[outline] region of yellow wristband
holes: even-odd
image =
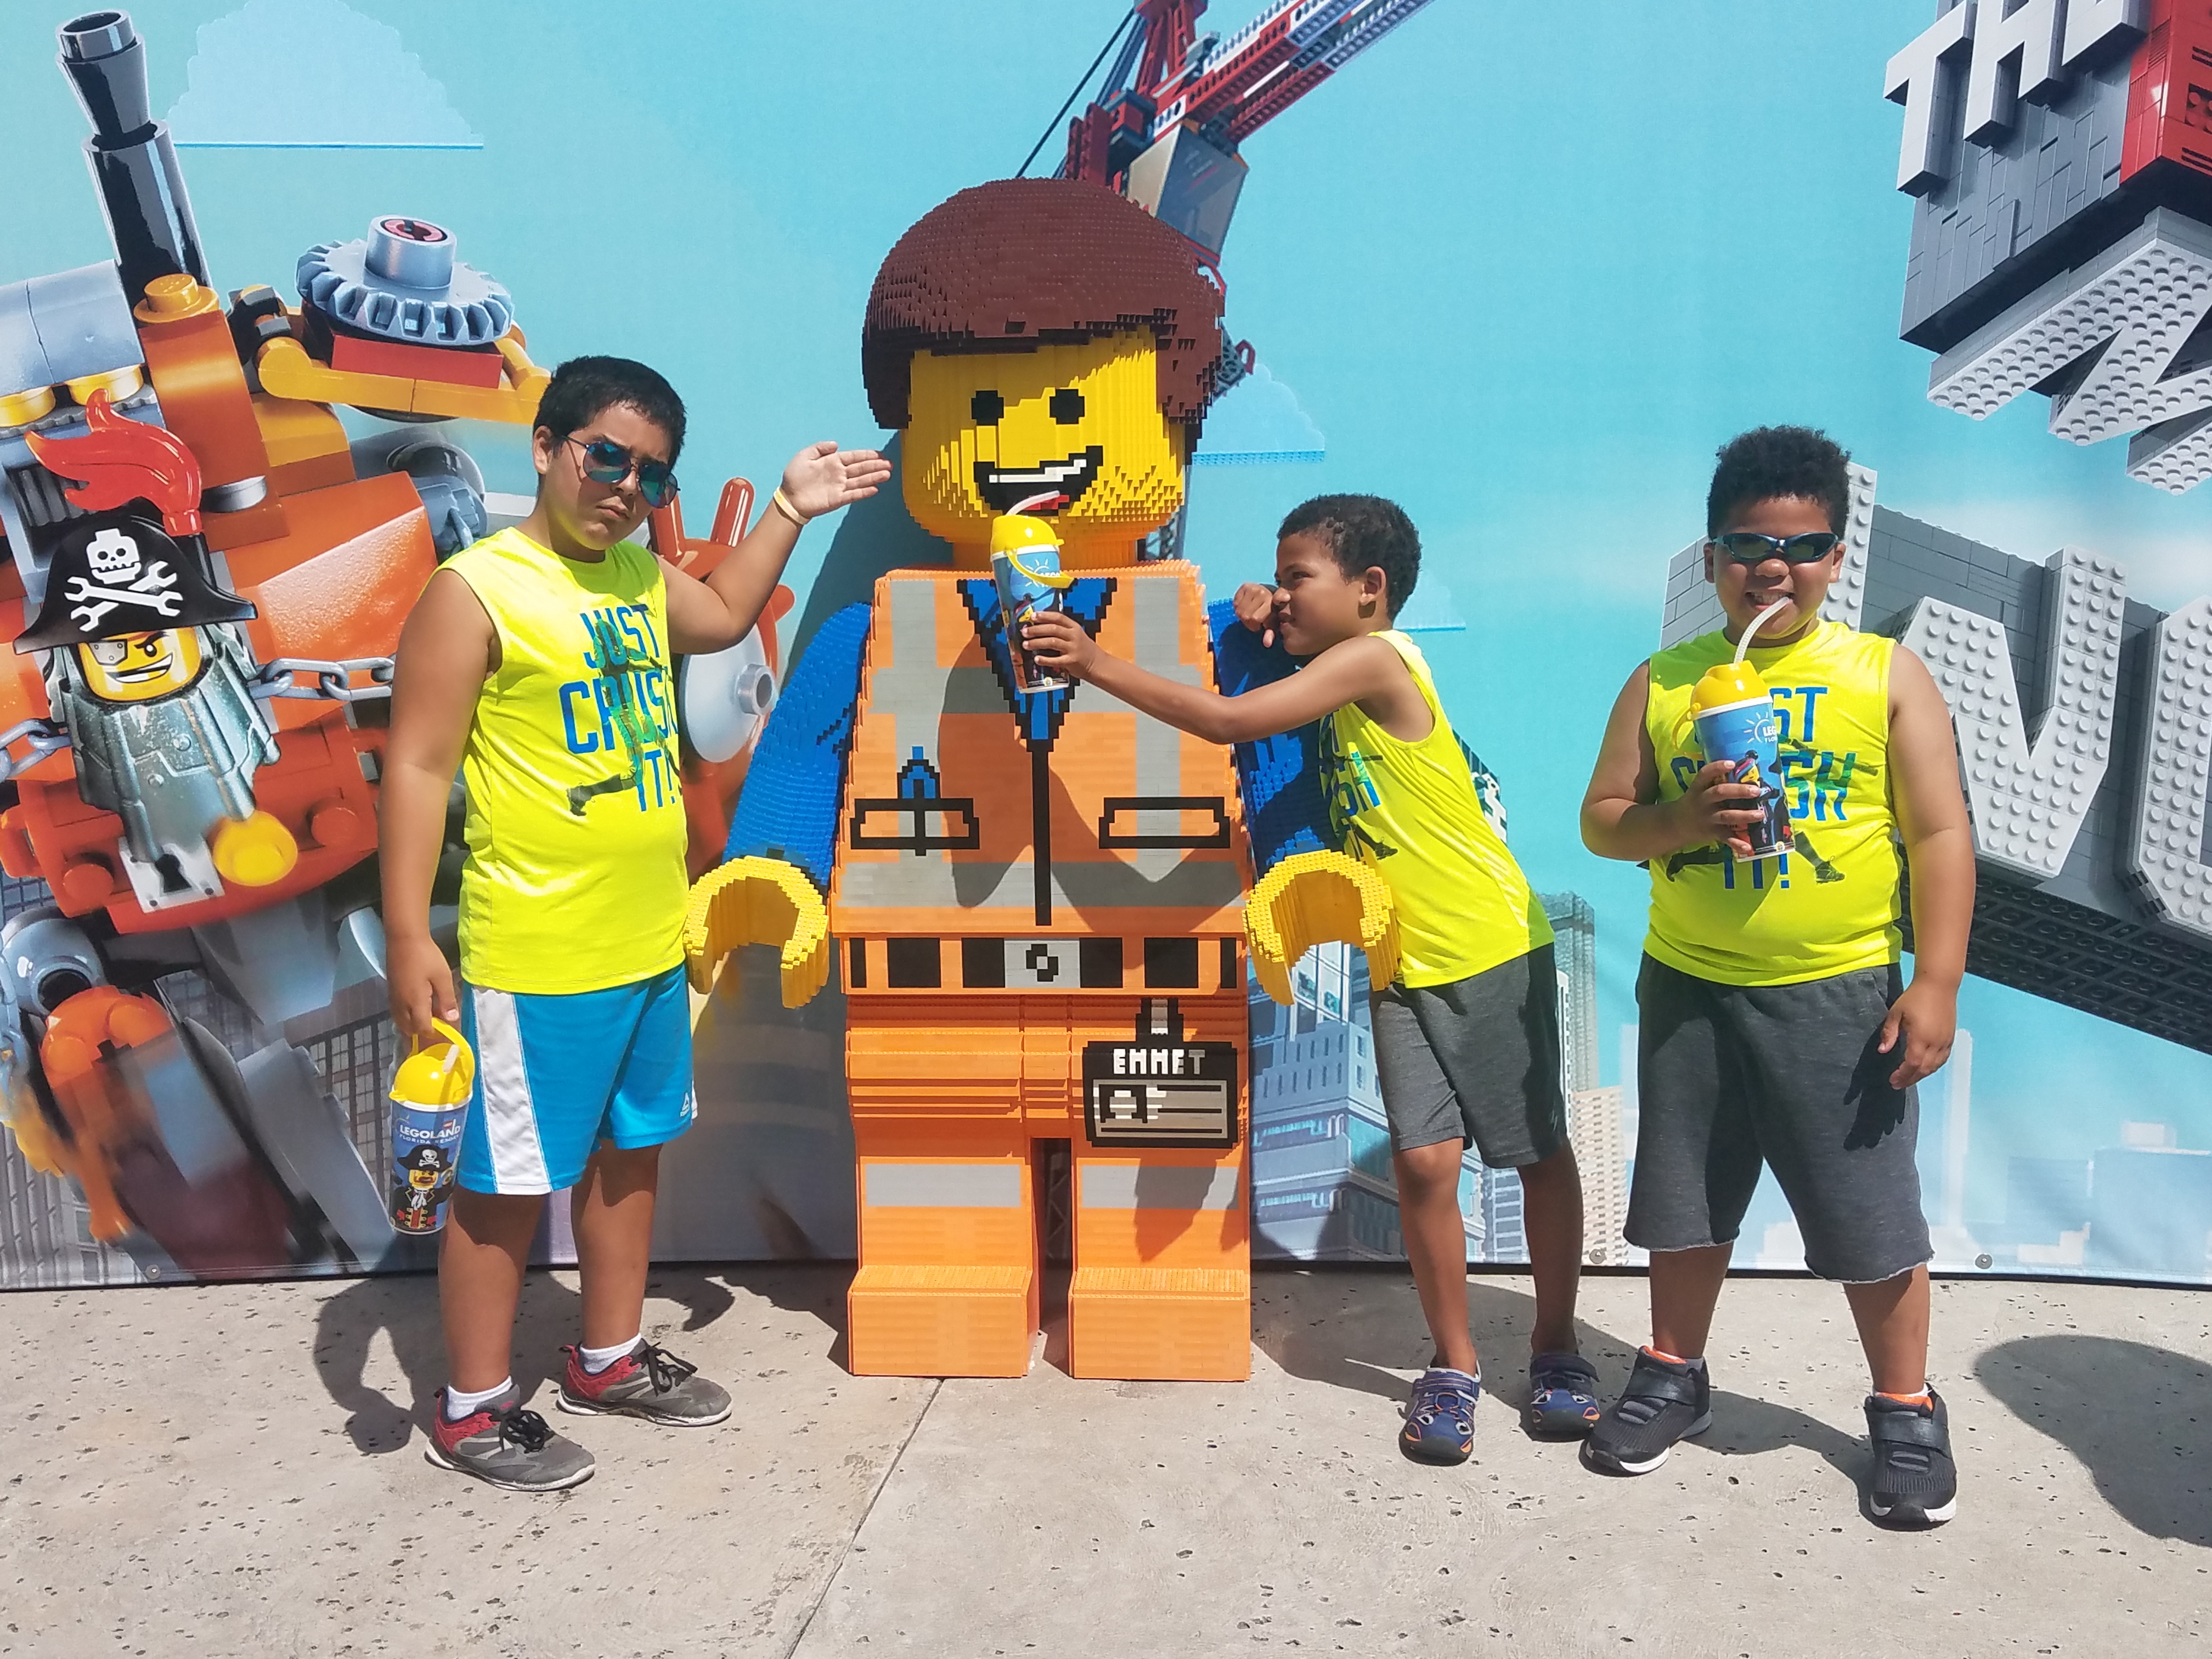
[[[803,529],[808,521],[807,517],[799,514],[779,487],[771,495],[771,505],[791,521],[796,526]]]

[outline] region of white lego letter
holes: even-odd
[[[2025,729],[2004,626],[1978,613],[1923,597],[1917,603],[1901,642],[1920,657],[1937,682],[1953,715],[1978,856],[2033,880],[2046,880],[2060,873],[2106,770],[2111,752],[2125,583],[2118,566],[2069,547],[2048,562],[2055,574],[2044,649],[2045,707],[2031,739]]]
[[[1942,152],[1948,136],[1938,131],[1936,118],[1939,95],[1950,65],[1972,47],[1975,8],[1971,0],[1963,0],[1888,62],[1885,73],[1884,96],[1905,106],[1905,121],[1897,189],[1918,197],[1935,190],[1949,177]]]
[[[2003,0],[1981,0],[1972,63],[1968,82],[1964,129],[1967,141],[1989,147],[2000,140],[2014,125],[2016,99],[2033,99],[2056,90],[2063,82],[2060,63],[2061,9],[2059,0],[2024,0],[2008,14],[2002,13]]]
[[[2063,63],[2068,69],[2108,45],[2133,45],[2148,31],[2149,0],[2067,0]]]
[[[2053,434],[2082,445],[2152,428],[2131,449],[2130,474],[2177,494],[2212,476],[2212,445],[2203,425],[2184,420],[2212,407],[2212,368],[2186,366],[2169,373],[2199,324],[2212,313],[2212,229],[2161,208],[2154,211],[2136,232],[2071,272],[2063,273],[1937,361],[1931,372],[1929,399],[1979,420],[2026,390],[2055,381],[2049,427]],[[2086,362],[2077,378],[2060,373]]]
[[[2166,617],[2156,630],[2151,656],[2150,714],[2146,731],[2145,752],[2125,853],[2125,873],[2140,888],[2147,908],[2172,928],[2212,942],[2212,866],[2204,862],[2209,792],[2212,792],[2212,598],[2197,599]]]

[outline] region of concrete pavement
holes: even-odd
[[[520,1378],[556,1423],[599,1455],[597,1478],[556,1498],[501,1493],[428,1467],[417,1425],[441,1369],[433,1282],[426,1279],[15,1294],[0,1445],[0,1656],[149,1655],[1206,1655],[1265,1652],[1550,1656],[2203,1654],[2212,1647],[2212,1293],[1984,1281],[1938,1285],[1935,1373],[1951,1405],[1963,1472],[1960,1518],[1931,1535],[1884,1533],[1860,1515],[1863,1377],[1848,1314],[1834,1288],[1799,1279],[1731,1282],[1712,1343],[1716,1426],[1649,1477],[1609,1480],[1516,1427],[1529,1306],[1522,1277],[1474,1279],[1475,1322],[1489,1379],[1474,1462],[1453,1471],[1413,1466],[1395,1450],[1397,1400],[1427,1351],[1411,1287],[1398,1273],[1322,1269],[1258,1276],[1254,1381],[1242,1387],[1075,1382],[1047,1360],[1018,1382],[854,1379],[839,1365],[842,1267],[744,1267],[656,1274],[647,1331],[732,1387],[738,1410],[719,1429],[680,1432],[555,1413],[543,1380],[577,1317],[572,1276],[533,1274],[525,1302]],[[1640,1279],[1585,1282],[1586,1350],[1616,1388],[1643,1325]]]

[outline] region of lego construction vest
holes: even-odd
[[[848,982],[866,988],[1117,988],[1214,992],[1241,988],[1235,943],[1243,933],[1243,836],[1230,751],[1182,733],[1088,684],[1026,695],[1018,692],[994,581],[951,571],[900,571],[878,582],[830,902],[832,932],[847,939]],[[1202,599],[1194,568],[1176,561],[1076,579],[1063,603],[1108,650],[1194,684],[1213,684]]]
[[[1468,758],[1442,708],[1424,657],[1408,636],[1391,629],[1377,635],[1401,655],[1433,718],[1430,734],[1415,744],[1395,738],[1352,703],[1340,708],[1322,723],[1319,764],[1333,827],[1341,850],[1374,868],[1390,889],[1400,931],[1401,983],[1412,987],[1440,985],[1472,976],[1553,941],[1553,932],[1519,866],[1480,807]]]
[[[461,884],[459,935],[463,975],[472,984],[523,994],[596,991],[649,977],[682,963],[681,924],[687,896],[686,823],[678,768],[676,698],[668,645],[665,585],[657,559],[635,544],[617,543],[599,564],[565,560],[509,528],[458,554],[445,565],[469,584],[497,628],[502,659],[480,695],[464,759],[468,854]]]
[[[1896,963],[1901,958],[1901,858],[1890,798],[1887,692],[1893,641],[1824,620],[1790,645],[1750,650],[1748,659],[1771,690],[1780,730],[1778,782],[1786,794],[1795,850],[1778,858],[1741,865],[1719,845],[1693,848],[1650,860],[1651,907],[1646,950],[1658,960],[1694,976],[1727,984],[1777,986]],[[1645,722],[1658,767],[1658,800],[1679,799],[1705,761],[1697,747],[1689,708],[1692,690],[1705,670],[1734,656],[1734,646],[1717,630],[1662,651],[1651,658]]]

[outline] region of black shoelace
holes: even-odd
[[[649,1378],[656,1393],[671,1392],[684,1381],[696,1374],[697,1367],[647,1341],[634,1356],[647,1367]]]
[[[543,1449],[554,1435],[550,1425],[540,1414],[518,1405],[503,1413],[494,1413],[501,1442],[517,1446],[526,1452],[534,1454]]]

